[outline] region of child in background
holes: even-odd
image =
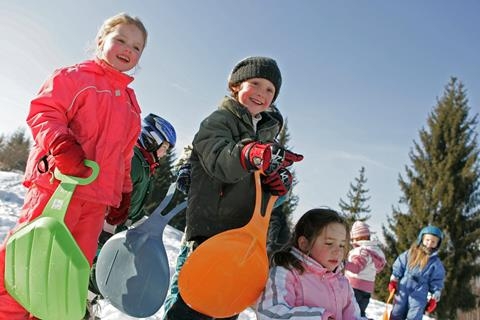
[[[375,280],[376,274],[382,270],[386,263],[385,256],[378,243],[371,240],[371,233],[368,224],[361,221],[356,221],[352,226],[350,236],[353,249],[349,252],[347,261],[344,266],[346,270],[345,274],[354,290],[356,300],[359,305],[362,317],[366,317],[365,311],[369,303],[371,295],[374,289]]]
[[[134,145],[140,132],[140,109],[133,90],[127,86],[134,80],[131,76],[124,73],[134,68],[138,63],[147,40],[147,32],[142,22],[138,19],[123,13],[107,19],[100,28],[96,38],[96,58],[57,70],[43,85],[37,95],[32,101],[27,119],[35,144],[30,152],[25,174],[24,184],[28,189],[18,223],[10,232],[0,250],[0,319],[18,320],[28,318],[28,312],[9,295],[4,287],[5,247],[9,236],[17,229],[38,217],[59,184],[52,176],[53,169],[58,168],[63,174],[81,177],[89,176],[91,170],[84,165],[84,159],[96,160],[100,168],[98,178],[90,184],[77,187],[71,199],[65,218],[65,223],[87,259],[91,264],[96,253],[97,241],[103,225],[106,209],[110,207],[118,207],[122,210],[128,209],[132,184],[130,177],[130,168]]]
[[[410,249],[402,253],[395,261],[392,267],[392,273],[388,287],[389,291],[396,291],[395,299],[390,317],[390,320],[399,320],[403,319],[416,320],[421,320],[425,311],[432,313],[435,309],[440,298],[442,290],[444,286],[445,270],[443,265],[438,255],[438,250],[443,239],[443,232],[437,227],[429,225],[423,228],[420,232],[415,243],[413,243]],[[427,299],[428,293],[431,293],[431,298]]]
[[[143,119],[141,132],[134,149],[134,155],[132,159],[131,172],[131,177],[133,185],[132,198],[127,217],[111,212],[107,217],[106,222],[111,225],[118,225],[115,229],[115,233],[125,230],[134,223],[135,223],[147,215],[144,207],[149,197],[151,191],[154,172],[159,166],[160,160],[175,146],[176,140],[176,133],[172,124],[163,118],[151,113]],[[109,209],[115,211],[116,208]]]
[[[298,161],[303,160],[303,156],[288,151],[273,140],[280,131],[281,123],[267,111],[278,96],[282,80],[279,68],[273,59],[266,57],[249,57],[239,62],[231,72],[228,82],[231,96],[224,98],[218,109],[203,121],[192,143],[193,149],[190,157],[191,171],[191,182],[188,194],[185,237],[187,242],[180,250],[188,250],[180,256],[188,256],[196,247],[209,238],[224,231],[244,226],[251,219],[255,201],[254,171],[261,170],[264,174],[262,178],[262,191],[281,196],[287,193],[292,183],[292,177],[287,167]],[[191,309],[179,294],[172,299],[167,298],[172,307],[166,312],[165,319],[213,319],[208,316]],[[177,263],[177,268],[181,267],[178,262],[183,263],[180,259]]]
[[[336,319],[353,320],[360,319],[360,311],[350,284],[342,272],[342,262],[345,256],[348,242],[348,227],[346,222],[336,211],[328,209],[313,209],[306,212],[298,221],[294,229],[289,245],[282,250],[274,253],[268,281],[264,291],[257,302],[257,318],[261,320],[270,319]]]
[[[134,149],[134,154],[131,165],[131,178],[133,187],[130,206],[127,212],[128,216],[124,212],[116,213],[117,208],[111,208],[98,242],[98,248],[97,252],[99,252],[108,239],[112,237],[114,233],[123,231],[146,216],[145,205],[150,196],[154,174],[159,165],[160,159],[166,155],[169,149],[173,148],[176,142],[176,133],[174,127],[166,120],[154,114],[149,114],[143,119],[141,132]],[[97,295],[100,294],[95,277],[95,262],[91,272],[89,290]]]

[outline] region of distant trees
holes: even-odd
[[[355,184],[350,183],[350,188],[347,194],[347,202],[340,198],[339,205],[342,212],[345,216],[347,220],[349,227],[357,220],[366,221],[371,217],[368,214],[371,210],[369,205],[367,203],[371,197],[367,195],[370,190],[365,187],[367,180],[365,173],[365,168],[362,166],[359,172],[359,177],[355,177]]]
[[[414,142],[414,147],[410,154],[411,165],[405,167],[405,176],[400,175],[398,180],[403,195],[388,222],[388,228],[384,226],[383,231],[386,243],[385,250],[388,262],[387,270],[391,269],[392,261],[416,240],[419,230],[426,225],[433,224],[442,229],[445,236],[439,255],[447,271],[444,288],[436,313],[440,319],[456,319],[458,310],[469,310],[478,306],[478,298],[474,293],[474,279],[480,275],[479,259],[480,255],[480,176],[479,153],[476,129],[478,113],[470,118],[468,102],[463,84],[455,78],[451,78],[436,106],[427,119],[427,128],[422,128],[419,133],[420,142]],[[384,298],[387,294],[386,289],[389,275],[387,271],[379,275],[384,290],[378,293]]]
[[[0,170],[7,171],[24,171],[25,169],[30,149],[31,143],[29,138],[25,136],[25,129],[18,128],[12,135],[7,138],[4,134],[0,135]]]
[[[288,197],[283,204],[274,209],[272,213],[267,236],[267,251],[270,256],[275,251],[279,249],[288,242],[291,234],[292,221],[292,215],[298,204],[299,199],[297,195],[293,193],[294,186],[298,183],[294,169],[291,167],[287,169],[292,173],[293,181],[292,189]],[[283,127],[277,139],[280,144],[286,148],[289,149],[288,143],[290,139],[290,134],[288,130],[288,120],[286,118]]]

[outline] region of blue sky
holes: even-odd
[[[283,82],[277,105],[288,120],[291,137],[290,146],[297,152],[304,154],[305,160],[295,166],[299,182],[295,190],[301,200],[294,219],[311,207],[328,206],[338,210],[339,198],[345,199],[351,183],[363,165],[366,169],[372,218],[368,221],[378,233],[399,199],[398,177],[410,163],[408,155],[422,128],[451,76],[458,77],[466,87],[472,114],[480,112],[480,25],[478,21],[480,2],[474,0],[456,1],[431,0],[419,1],[320,1],[254,0],[234,1],[227,0],[175,1],[156,0],[128,1],[0,0],[0,33],[3,39],[0,54],[0,133],[9,134],[19,127],[24,127],[30,101],[44,80],[54,69],[90,58],[92,45],[97,31],[105,18],[123,11],[140,17],[149,31],[149,40],[132,83],[144,113],[154,112],[171,121],[176,126],[178,137],[177,154],[181,154],[182,146],[190,142],[201,120],[213,111],[226,92],[226,78],[238,60],[251,55],[267,55],[276,59],[282,72]]]

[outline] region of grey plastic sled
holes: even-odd
[[[134,317],[147,317],[157,312],[163,304],[169,287],[170,273],[167,254],[162,240],[163,232],[169,220],[188,206],[186,201],[179,204],[167,214],[162,215],[162,211],[167,207],[175,192],[175,184],[171,184],[166,196],[147,220],[137,227],[126,230],[115,235],[108,240],[99,253],[96,265],[96,281],[101,294],[107,299],[118,309],[124,313]]]

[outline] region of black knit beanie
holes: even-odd
[[[263,78],[269,80],[274,85],[275,89],[275,94],[272,101],[273,103],[275,101],[279,93],[282,81],[281,73],[277,65],[276,61],[270,58],[266,57],[249,57],[240,61],[233,69],[229,77],[228,82],[229,87],[236,85],[246,80],[253,78]]]

